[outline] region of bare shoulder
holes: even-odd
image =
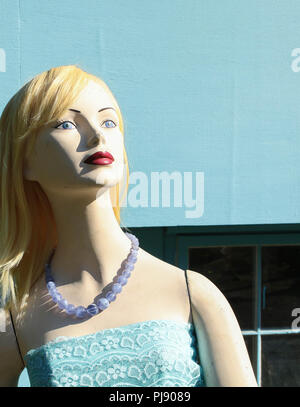
[[[198,349],[201,361],[205,372],[207,386],[238,387],[257,387],[257,383],[243,336],[237,319],[233,310],[228,301],[221,291],[211,280],[199,273],[191,270],[187,270],[187,275],[191,297],[193,317],[196,332],[198,341]]]
[[[141,254],[143,267],[150,268],[154,271],[156,271],[160,273],[164,273],[169,274],[169,275],[174,277],[178,276],[179,277],[183,275],[184,274],[184,270],[180,269],[180,268],[165,261],[151,254],[145,250],[140,248],[140,252]]]
[[[171,288],[175,289],[174,290],[174,294],[178,295],[182,300],[186,297],[188,302],[188,297],[186,280],[185,275],[185,270],[182,269],[159,258],[152,255],[144,250],[142,250],[143,262],[142,262],[145,273],[151,276],[151,280],[159,284],[161,287],[168,286],[168,292],[171,293]]]
[[[204,312],[209,313],[211,318],[218,318],[220,317],[219,313],[227,314],[228,317],[235,319],[235,316],[231,307],[228,301],[220,289],[209,279],[200,273],[189,269],[185,270],[156,258],[157,269],[158,271],[173,280],[173,282],[179,284],[184,292],[186,289],[185,272],[188,285],[192,304],[195,310],[201,314]]]
[[[206,305],[212,306],[214,304],[217,308],[221,307],[225,311],[229,312],[232,311],[230,306],[226,298],[220,289],[209,279],[200,273],[192,270],[187,270],[187,277],[189,284],[190,291],[195,295],[192,296],[193,304],[200,309]]]
[[[230,304],[222,292],[211,280],[200,273],[192,270],[187,270],[187,276],[193,310],[198,320],[206,324],[206,327],[212,327],[216,324],[224,329],[235,333],[241,335],[240,327],[233,310]]]
[[[142,253],[140,267],[141,274],[143,277],[144,286],[148,288],[146,290],[152,298],[155,292],[157,302],[161,305],[158,306],[162,309],[168,310],[169,317],[177,317],[182,320],[188,321],[190,318],[190,306],[184,270],[158,258],[148,253],[143,250]]]

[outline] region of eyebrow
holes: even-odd
[[[97,112],[100,112],[107,109],[114,109],[112,110],[117,111],[112,107],[106,107],[101,109]],[[79,110],[74,109],[70,109],[68,110],[72,111],[82,114]]]

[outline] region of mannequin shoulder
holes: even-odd
[[[234,312],[226,298],[216,285],[206,277],[197,272],[191,270],[187,270],[187,275],[189,286],[194,322],[198,340],[200,358],[202,361],[205,372],[207,386],[243,386],[258,387],[245,342],[238,321]]]
[[[226,298],[221,291],[211,280],[200,273],[192,270],[187,269],[187,278],[189,285],[190,291],[192,291],[195,295],[193,299],[195,303],[199,300],[205,296],[206,300],[221,302],[227,302]]]
[[[211,321],[220,321],[220,317],[236,322],[236,318],[234,313],[228,301],[222,292],[211,280],[200,273],[192,270],[187,270],[187,277],[191,299],[191,302],[194,309],[200,315],[204,315],[209,316]]]
[[[156,277],[163,285],[163,282],[171,287],[172,286],[177,288],[178,295],[186,295],[187,281],[191,297],[192,303],[195,309],[201,310],[207,307],[219,307],[221,306],[229,311],[230,307],[225,297],[215,284],[203,275],[198,272],[190,270],[186,270],[186,279],[185,276],[185,270],[164,261],[143,250],[142,252],[144,257],[143,266],[146,276],[147,274],[156,281]]]

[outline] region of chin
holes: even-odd
[[[122,180],[124,173],[123,175],[123,170],[122,166],[118,166],[113,169],[113,171],[103,172],[99,172],[97,175],[96,179],[96,183],[97,185],[101,185],[109,187],[113,187],[114,186]]]
[[[114,186],[120,182],[121,178],[116,175],[118,174],[101,174],[97,176],[96,180],[96,184],[100,186],[111,187],[112,187]]]

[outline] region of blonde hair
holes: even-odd
[[[23,176],[24,158],[33,148],[39,129],[61,116],[77,97],[90,79],[104,87],[112,97],[118,115],[120,129],[124,139],[124,125],[120,109],[112,93],[106,84],[99,78],[84,71],[76,65],[69,65],[52,68],[37,75],[23,86],[8,102],[0,118],[0,160],[1,164],[0,181],[1,194],[0,203],[0,307],[9,310],[13,305],[20,310],[25,305],[30,289],[41,274],[52,250],[57,245],[57,233],[53,213],[48,199],[38,182],[25,180]],[[119,224],[121,223],[120,212],[120,204],[127,193],[128,187],[129,172],[127,154],[124,146],[124,163],[126,167],[126,185],[121,200],[119,199],[120,183],[110,189],[110,195],[115,203],[113,208],[115,216]]]

